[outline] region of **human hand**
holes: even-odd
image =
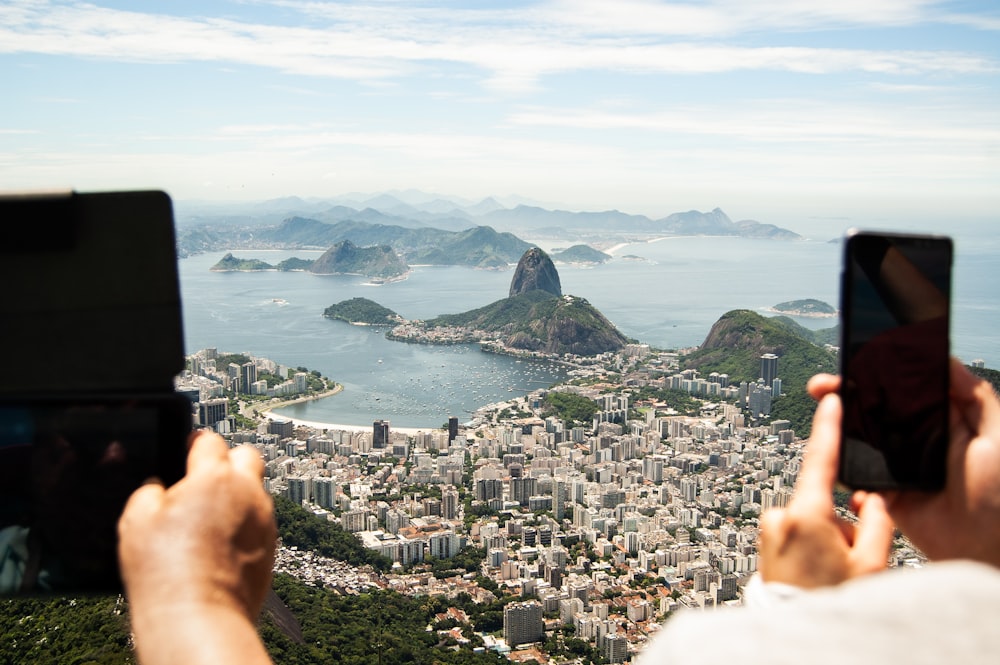
[[[855,493],[854,502],[859,522],[854,524],[835,516],[832,493],[837,474],[840,437],[841,404],[838,396],[820,389],[836,377],[823,375],[810,381],[811,394],[823,395],[814,415],[812,432],[792,500],[785,509],[770,509],[761,516],[759,545],[761,554],[760,571],[764,582],[779,582],[805,588],[834,585],[858,576],[878,571],[885,567],[892,538],[893,525],[881,497],[875,494]]]
[[[270,584],[276,539],[273,503],[261,485],[264,463],[253,447],[241,446],[230,450],[220,436],[204,431],[192,434],[185,477],[167,490],[159,483],[146,484],[132,494],[119,521],[119,556],[122,576],[135,620],[141,621],[145,613],[217,611],[235,612],[253,622],[259,613]]]
[[[1000,567],[1000,402],[989,383],[975,376],[957,360],[952,359],[950,368],[951,404],[947,478],[944,490],[934,493],[910,491],[886,492],[885,497],[889,511],[902,531],[931,559],[973,559]]]

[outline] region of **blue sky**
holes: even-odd
[[[751,218],[799,229],[829,218],[867,225],[922,220],[975,221],[995,219],[1000,206],[1000,10],[994,2],[943,2],[912,0],[720,0],[696,3],[638,1],[465,2],[248,0],[153,3],[7,0],[0,8],[0,189],[161,187],[178,199],[250,200],[290,195],[321,196],[411,188],[470,198],[515,194],[572,209],[617,209],[659,217],[678,210],[724,208],[734,219]]]

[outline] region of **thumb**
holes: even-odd
[[[852,564],[854,574],[876,572],[885,568],[892,541],[894,525],[882,497],[874,493],[869,493],[864,498],[858,510],[859,522],[856,527],[852,552]]]
[[[159,479],[149,479],[144,484],[134,491],[127,501],[119,522],[119,532],[133,522],[145,522],[159,510],[164,500],[165,489]]]

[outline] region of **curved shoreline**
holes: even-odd
[[[270,419],[274,417],[286,418],[286,416],[271,413],[276,409],[284,408],[292,405],[321,399],[332,396],[340,392],[344,389],[342,384],[334,383],[334,387],[321,393],[291,399],[268,403],[260,406],[255,405],[250,407],[251,413],[255,416]]]

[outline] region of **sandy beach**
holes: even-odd
[[[270,403],[262,408],[252,407],[253,412],[259,416],[272,420],[292,420],[295,425],[321,430],[334,430],[354,432],[366,431],[371,432],[374,424],[356,425],[342,424],[303,420],[274,413],[274,409],[280,409],[292,405],[321,399],[335,395],[343,390],[343,385],[337,384],[333,389],[314,395]],[[434,431],[434,428],[411,428],[395,427],[390,424],[390,432],[398,432],[410,435]]]
[[[343,431],[352,432],[373,432],[373,424],[361,425],[354,425],[302,420],[295,418],[289,418],[269,411],[261,414],[270,419],[291,420],[297,426],[307,427],[319,430]],[[415,435],[419,433],[425,433],[433,431],[443,431],[438,429],[428,428],[408,428],[392,426],[390,421],[390,434],[394,432],[402,433],[408,435]]]

